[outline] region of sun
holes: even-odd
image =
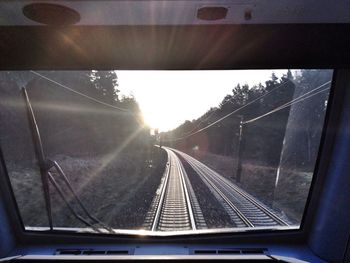
[[[158,129],[161,132],[169,131],[177,127],[183,120],[183,115],[184,115],[182,107],[171,107],[171,105],[167,105],[161,101],[156,101],[151,98],[145,101],[147,102],[140,105],[142,111],[145,123],[154,129]]]
[[[187,120],[191,121],[198,118],[204,114],[212,107],[217,107],[220,103],[225,95],[232,93],[232,89],[236,84],[241,83],[256,84],[269,78],[272,72],[271,70],[259,71],[230,71],[232,70],[216,71],[170,71],[122,71],[117,71],[119,84],[119,88],[124,95],[133,94],[141,109],[145,123],[154,129],[158,128],[162,132],[171,130],[179,126]],[[286,71],[279,71],[278,75],[282,75]]]

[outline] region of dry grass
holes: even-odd
[[[151,167],[145,162],[146,158],[140,154],[129,154],[125,153],[120,155],[114,160],[107,165],[105,163],[106,157],[72,157],[61,155],[53,157],[59,162],[77,193],[91,213],[105,223],[115,228],[140,228],[151,201],[150,195],[152,197],[159,183],[161,174],[158,176],[159,170],[163,169],[161,162]],[[10,165],[8,170],[16,197],[25,225],[32,226],[48,226],[43,197],[39,171],[33,168]],[[54,226],[77,227],[85,226],[74,218],[61,198],[51,186],[51,197],[53,208]],[[71,204],[75,207],[77,207],[71,195],[67,194],[66,197],[72,200]],[[68,192],[66,187],[63,187],[64,191]],[[53,175],[58,179],[57,174]],[[58,180],[62,186],[62,181]]]
[[[235,158],[213,154],[207,152],[193,151],[188,153],[195,158],[199,160],[219,173],[229,179],[268,206],[278,211],[286,216],[291,222],[298,223],[301,221],[312,178],[312,173],[308,173],[296,172],[290,169],[282,169],[277,184],[276,183],[277,167],[268,166],[251,162],[246,162],[242,164],[242,173],[240,182],[236,182],[236,171],[237,163]]]

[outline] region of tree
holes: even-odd
[[[118,82],[118,78],[116,72],[114,71],[92,71],[90,77],[90,79],[94,86],[98,94],[97,95],[98,97],[107,103],[113,104],[117,104],[119,101],[119,97],[118,95],[119,91],[118,86],[119,86]]]
[[[266,86],[266,90],[269,91],[273,89],[276,84],[278,84],[278,79],[274,72],[271,75],[271,79],[265,82]]]

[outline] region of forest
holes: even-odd
[[[42,226],[48,224],[43,195],[43,191],[37,157],[34,152],[33,141],[27,114],[27,110],[21,88],[26,88],[35,116],[40,133],[46,158],[59,163],[80,198],[92,214],[108,225],[117,228],[133,228],[141,226],[163,173],[166,160],[164,155],[153,155],[154,145],[149,128],[144,123],[137,101],[131,96],[120,96],[116,71],[42,71],[38,72],[24,71],[0,73],[0,121],[6,125],[0,125],[0,142],[7,169],[24,223],[30,226]],[[86,226],[73,216],[54,187],[50,185],[50,193],[53,211],[54,225],[63,227]],[[78,210],[78,205],[57,174],[53,173],[72,206]]]
[[[43,72],[42,75],[64,86],[71,87],[76,91],[105,103],[104,105],[88,99],[78,93],[74,93],[56,84],[31,73],[23,72],[21,76],[16,72],[9,72],[4,81],[2,92],[2,101],[7,103],[11,102],[15,105],[21,105],[21,107],[11,107],[12,111],[5,110],[9,115],[24,110],[23,100],[20,89],[17,85],[19,77],[25,77],[29,80],[25,86],[36,116],[43,142],[45,152],[49,155],[63,153],[73,155],[85,155],[104,154],[116,148],[131,134],[137,132],[127,147],[138,147],[142,144],[148,142],[149,134],[148,128],[143,124],[142,115],[136,101],[133,97],[119,96],[118,81],[115,71],[61,71]],[[8,129],[18,134],[15,139],[20,141],[23,136],[19,133],[24,129],[19,129],[18,124],[27,125],[25,121],[20,121],[16,118],[6,118],[7,125],[1,129]],[[14,158],[19,158],[18,153],[14,153]],[[24,113],[16,116],[25,117]],[[23,153],[24,158],[29,155]],[[108,107],[107,104],[116,108]],[[9,78],[13,78],[12,83]]]
[[[179,149],[186,152],[205,163],[232,180],[270,206],[285,211],[289,211],[289,216],[297,221],[301,218],[307,197],[318,152],[327,105],[329,89],[323,91],[297,103],[283,108],[261,118],[257,118],[305,94],[313,94],[313,90],[320,91],[320,86],[331,80],[332,70],[298,70],[293,74],[289,69],[280,79],[274,74],[265,83],[252,86],[245,84],[239,84],[232,89],[232,93],[225,96],[218,107],[212,107],[198,119],[188,120],[174,130],[160,134],[159,139],[161,144]]]
[[[24,222],[32,226],[41,226],[48,220],[45,216],[42,189],[26,108],[21,88],[26,87],[37,121],[46,156],[60,163],[81,198],[94,215],[110,226],[117,228],[133,228],[141,226],[163,173],[166,160],[165,151],[156,151],[155,144],[173,147],[188,153],[228,178],[269,206],[284,212],[296,222],[300,222],[311,184],[321,138],[328,100],[332,70],[288,70],[280,79],[274,74],[263,83],[252,86],[242,83],[232,87],[232,92],[224,97],[218,106],[208,104],[208,111],[195,120],[188,120],[172,131],[151,135],[150,128],[145,124],[136,97],[122,96],[119,89],[117,71],[31,71],[1,72],[0,77],[0,120],[7,125],[0,125],[0,140],[2,152]],[[55,191],[51,188],[55,222],[56,226],[82,226],[72,216]],[[200,93],[193,101],[193,107],[201,97]]]

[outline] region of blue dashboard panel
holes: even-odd
[[[342,262],[346,250],[346,246],[348,242],[350,230],[349,217],[350,219],[350,206],[348,194],[350,187],[350,175],[349,177],[350,164],[349,160],[350,152],[350,76],[347,71],[339,70],[337,76],[337,85],[346,90],[344,98],[343,109],[340,118],[340,123],[336,133],[336,139],[332,153],[327,153],[331,161],[320,199],[317,213],[315,217],[313,228],[310,237],[310,247],[319,255],[325,259],[336,262]]]
[[[15,239],[11,230],[12,228],[5,209],[3,200],[1,194],[0,196],[0,258],[5,256],[11,252],[14,249],[15,245]]]
[[[128,256],[166,256],[164,255],[173,256],[195,256],[202,257],[208,256],[208,258],[214,256],[223,256],[223,254],[213,254],[209,251],[214,251],[220,248],[221,250],[236,249],[243,248],[239,244],[207,245],[201,245],[165,244],[151,244],[147,245],[143,244],[135,245],[112,245],[108,244],[104,245],[81,245],[76,244],[72,245],[46,246],[31,246],[19,247],[8,256],[24,255],[39,256],[37,255],[49,256],[57,254],[57,249],[71,251],[80,249],[84,249],[87,251],[100,251],[104,250],[119,251],[129,251]],[[325,262],[312,253],[312,251],[305,246],[301,245],[275,245],[252,244],[248,245],[244,245],[244,249],[255,249],[264,247],[266,250],[263,255],[268,255],[274,258],[285,257],[293,258],[307,262]],[[196,255],[193,251],[202,251],[207,252]],[[70,255],[74,259],[75,255]]]
[[[350,262],[350,248],[349,244],[348,244],[346,253],[344,258],[344,262]]]

